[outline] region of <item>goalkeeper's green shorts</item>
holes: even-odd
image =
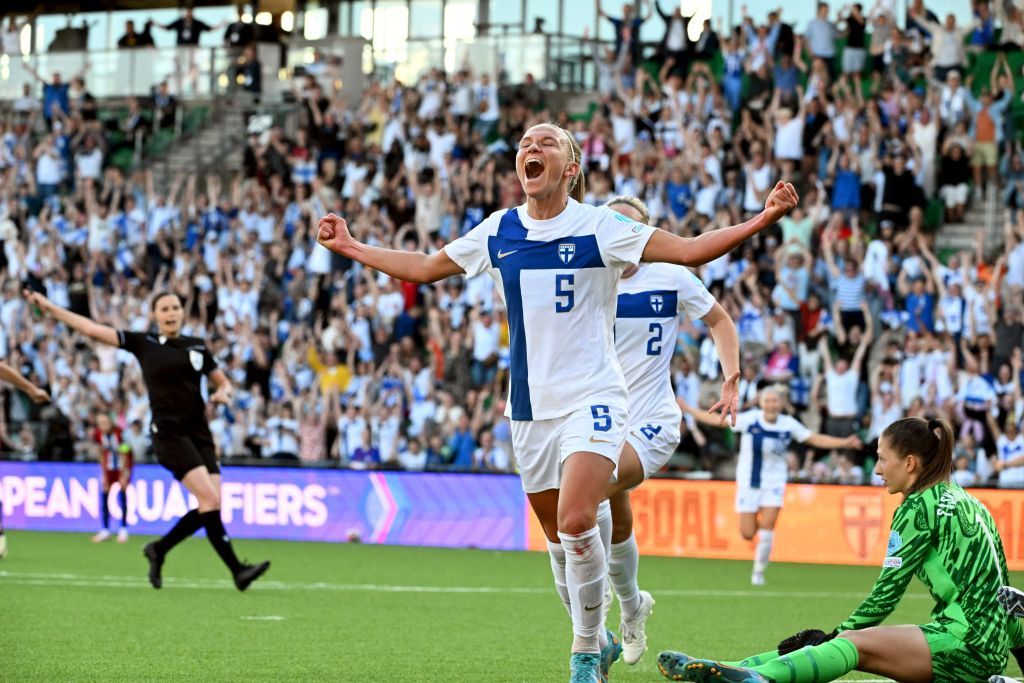
[[[933,680],[937,683],[956,683],[973,682],[986,683],[990,676],[1001,674],[1006,667],[1008,656],[1006,649],[999,653],[981,649],[964,641],[948,631],[945,625],[934,622],[919,626],[924,634],[932,656]]]

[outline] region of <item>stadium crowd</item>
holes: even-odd
[[[869,445],[863,452],[790,453],[794,481],[870,483],[872,445],[886,426],[904,415],[945,416],[957,424],[956,477],[960,483],[1024,486],[1024,436],[1019,434],[1024,298],[1024,161],[1010,110],[1017,97],[1011,64],[1024,43],[1024,17],[1012,3],[976,1],[971,26],[932,14],[916,0],[902,23],[881,2],[869,9],[818,4],[818,16],[799,33],[776,10],[725,31],[706,22],[696,43],[687,39],[688,17],[660,11],[666,37],[654,47],[634,41],[645,14],[614,17],[615,45],[588,44],[597,73],[592,116],[574,118],[547,108],[541,83],[502,84],[500,74],[430,71],[413,84],[369,82],[358,104],[312,73],[295,93],[300,123],[294,131],[276,127],[249,137],[241,176],[181,176],[159,188],[145,169],[126,175],[104,163],[111,150],[84,75],[65,83],[42,73],[42,100],[31,91],[6,106],[0,134],[0,357],[51,389],[55,405],[40,409],[16,392],[1,393],[0,449],[22,458],[86,458],[89,426],[98,410],[113,414],[140,459],[145,459],[148,409],[140,374],[131,357],[58,335],[22,302],[21,287],[40,289],[61,306],[134,331],[148,328],[148,295],[165,289],[180,293],[190,317],[185,333],[204,337],[238,389],[232,406],[209,409],[221,455],[338,463],[348,467],[509,471],[514,465],[505,407],[509,336],[503,307],[487,275],[419,287],[368,271],[315,245],[315,225],[328,210],[344,215],[360,241],[431,252],[468,231],[492,211],[524,201],[512,164],[519,137],[531,123],[554,119],[573,132],[583,149],[588,203],[600,204],[621,193],[645,200],[654,224],[679,234],[696,234],[756,213],[779,178],[796,182],[803,204],[777,228],[700,270],[700,277],[737,322],[743,346],[741,401],[750,408],[760,385],[783,384],[791,411],[810,427],[841,437],[857,430]],[[673,379],[681,400],[710,406],[722,380],[710,338],[700,324],[687,321],[678,340]],[[938,254],[933,240],[939,223],[960,221],[990,193],[997,198],[1002,247],[988,251],[981,225],[974,250]],[[689,423],[674,468],[730,476],[734,450],[727,432]],[[985,83],[974,83],[975,62],[996,56]],[[127,132],[141,119],[133,100],[119,124]],[[175,106],[164,85],[163,106]]]

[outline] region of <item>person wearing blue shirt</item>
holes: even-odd
[[[469,417],[463,414],[460,418],[458,427],[450,439],[448,444],[453,457],[451,464],[451,469],[468,470],[473,467],[473,456],[477,446],[471,429]]]
[[[37,79],[43,86],[43,101],[42,106],[44,118],[49,126],[55,114],[55,108],[65,115],[69,113],[70,109],[69,94],[69,83],[62,81],[61,73],[54,71],[49,82],[29,64],[25,64],[25,69]]]
[[[905,309],[909,316],[907,323],[907,330],[919,334],[926,332],[934,334],[934,310],[935,306],[934,285],[928,270],[923,268],[924,278],[915,279],[910,285],[905,270],[900,274],[898,284],[900,293],[905,297]]]

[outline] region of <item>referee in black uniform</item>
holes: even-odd
[[[229,403],[232,387],[226,375],[218,368],[202,339],[181,336],[184,314],[181,299],[171,291],[158,294],[152,299],[151,312],[158,331],[154,334],[119,331],[57,306],[40,293],[25,290],[24,295],[30,304],[73,329],[99,342],[127,350],[138,358],[149,395],[152,415],[151,435],[156,458],[198,499],[198,507],[185,514],[164,537],[145,546],[144,553],[150,562],[149,580],[156,589],[162,586],[161,570],[164,559],[174,546],[204,527],[209,541],[231,572],[238,590],[244,590],[270,567],[269,560],[256,565],[242,564],[235,554],[220,515],[220,471],[200,389],[201,377],[206,374],[217,390],[209,397],[212,402]]]

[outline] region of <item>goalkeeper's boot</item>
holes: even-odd
[[[688,681],[696,683],[710,682],[735,683],[768,683],[768,679],[751,669],[728,666],[716,661],[710,660],[694,659],[682,653],[674,652],[664,652],[659,655],[658,668],[667,679],[678,681]]]
[[[619,637],[609,629],[606,630],[607,643],[600,653],[600,679],[602,683],[607,683],[611,666],[614,662],[618,660],[623,651],[623,647]]]
[[[640,590],[640,605],[635,615],[630,620],[622,619],[621,628],[623,643],[623,661],[630,666],[636,664],[647,650],[647,641],[645,631],[646,621],[652,613],[655,603],[649,592]]]
[[[234,576],[234,582],[239,591],[244,591],[248,588],[250,584],[264,574],[270,566],[270,561],[265,561],[256,565],[245,564]]]
[[[570,661],[570,683],[602,683],[601,668],[601,655],[592,653],[572,653]]]
[[[1000,675],[996,675],[989,678],[989,683],[1022,683],[1021,681]]]

